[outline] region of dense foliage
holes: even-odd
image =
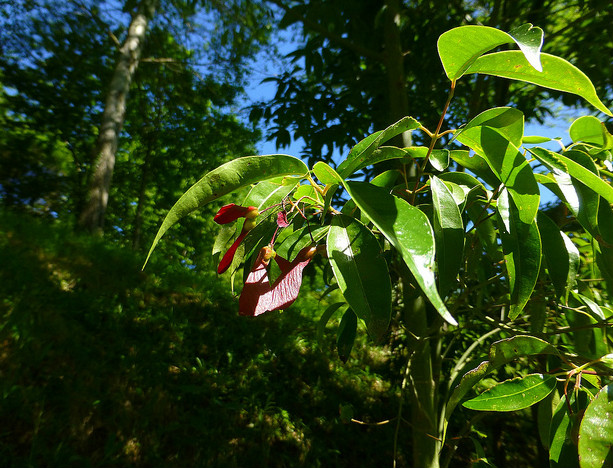
[[[514,0],[437,2],[401,0],[187,0],[18,0],[0,3],[0,337],[0,466],[547,466],[607,466],[611,397],[610,324],[613,281],[611,186],[612,11],[607,0]],[[104,238],[89,237],[76,228],[95,178],[105,110],[135,18],[148,9],[146,28],[127,85],[104,210]],[[588,107],[598,116],[578,119],[560,141],[524,135],[524,122],[549,115],[560,102]],[[262,121],[279,147],[301,137],[306,143],[304,160],[284,155],[253,157]],[[249,106],[244,93],[254,67],[278,88],[271,101]],[[144,272],[140,268],[163,215],[187,189],[161,228],[165,234]],[[291,38],[279,70],[267,68],[278,32]],[[511,71],[494,63],[501,55],[522,68],[521,81]],[[529,21],[545,30],[544,51],[566,60],[540,54],[540,29],[520,26]]]
[[[613,114],[600,100],[589,78],[565,59],[541,52],[544,31],[527,23],[507,33],[485,26],[462,26],[443,33],[437,41],[438,54],[449,83],[448,97],[435,130],[408,116],[358,142],[335,168],[320,160],[309,167],[299,159],[284,154],[236,158],[206,174],[180,198],[166,216],[149,252],[175,223],[193,211],[237,189],[252,187],[241,206],[232,204],[221,207],[214,221],[226,226],[217,238],[220,248],[233,236],[235,220],[238,235],[220,261],[218,273],[229,270],[234,278],[244,261],[243,285],[238,306],[240,315],[255,316],[288,308],[299,294],[303,269],[321,252],[326,293],[340,290],[342,299],[321,312],[322,325],[335,315],[342,316],[336,335],[340,360],[349,358],[360,320],[375,343],[388,342],[390,329],[400,331],[395,352],[406,359],[398,412],[393,419],[397,436],[404,425],[403,402],[407,400],[414,466],[436,468],[452,464],[457,446],[447,442],[470,432],[478,418],[471,411],[512,413],[538,404],[542,411],[537,424],[551,465],[570,464],[588,468],[607,466],[611,457],[613,395],[610,322],[613,285],[613,209],[612,162],[613,136],[599,119],[589,116],[576,119],[568,130],[573,143],[557,152],[536,145],[551,141],[546,137],[524,135],[524,113],[510,106],[487,109],[457,129],[441,129],[460,79],[475,74],[505,78],[577,95],[610,118]],[[554,222],[540,204],[544,189],[552,192],[569,215]],[[429,146],[385,146],[386,142],[408,132],[419,132]],[[366,168],[393,161],[396,167],[369,178]],[[439,146],[446,134],[468,149]],[[480,442],[475,440],[475,450],[484,463],[490,463]],[[492,51],[503,44],[515,44],[520,50]]]

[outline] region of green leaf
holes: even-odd
[[[295,200],[299,200],[307,204],[323,204],[324,202],[319,192],[310,184],[302,184],[294,191],[293,197]]]
[[[474,173],[478,177],[480,178],[491,187],[495,188],[499,186],[500,182],[499,178],[494,174],[485,159],[478,154],[469,155],[469,151],[458,150],[452,151],[450,155],[452,159],[460,165]]]
[[[316,243],[328,235],[329,226],[325,226],[314,228],[309,228],[307,225],[292,232],[284,238],[279,237],[275,244],[275,252],[289,261],[293,261],[296,256],[301,250],[314,242]]]
[[[594,237],[599,238],[598,219],[600,200],[600,196],[590,188],[580,181],[573,179],[572,184],[576,192],[578,203],[578,210],[571,210],[581,225]],[[597,176],[598,176],[598,170],[592,158],[588,154],[581,151],[567,151],[563,155],[579,164]]]
[[[355,164],[352,169],[354,173],[359,170],[377,163],[389,160],[398,159],[410,159],[411,155],[403,148],[387,146],[383,146],[376,149],[367,157],[361,158],[360,162]]]
[[[327,324],[331,318],[336,312],[340,308],[347,305],[345,302],[340,302],[329,305],[320,318],[317,325],[317,337],[319,344],[323,343],[324,334]]]
[[[443,67],[449,79],[453,81],[461,77],[471,65],[482,55],[498,46],[515,42],[519,45],[525,55],[536,70],[541,70],[539,57],[543,39],[543,30],[529,24],[525,24],[508,33],[490,27],[469,25],[455,28],[444,33],[439,37],[437,45]]]
[[[329,165],[324,162],[320,162],[315,163],[313,167],[313,172],[320,182],[325,185],[329,185],[336,184],[337,182],[336,174]]]
[[[613,384],[609,384],[602,388],[588,406],[582,419],[579,431],[579,437],[578,450],[581,468],[592,468],[613,467]]]
[[[308,168],[302,161],[294,157],[286,155],[269,155],[267,156],[252,156],[236,159],[220,166],[207,174],[183,194],[167,214],[155,237],[144,264],[145,265],[160,239],[168,229],[182,218],[206,204],[220,197],[238,189],[260,181],[282,176],[298,175],[302,176],[308,174]]]
[[[379,243],[370,230],[357,220],[345,215],[338,215],[333,217],[327,238],[327,247],[328,257],[338,284],[345,299],[357,316],[365,322],[368,332],[375,341],[380,341],[388,328],[391,316],[391,283],[387,265],[381,254],[381,249]]]
[[[595,247],[595,251],[596,261],[608,293],[610,297],[613,296],[613,247],[606,247],[598,243]]]
[[[589,397],[585,391],[580,391],[571,393],[569,402],[567,404],[567,395],[563,396],[554,411],[550,427],[549,442],[549,452],[550,466],[560,468],[579,468],[577,438],[579,430],[580,419],[584,409],[588,407]],[[572,414],[569,414],[568,410],[569,404],[572,409]]]
[[[551,279],[557,295],[558,301],[564,304],[568,304],[568,297],[570,290],[574,287],[576,277],[579,267],[580,255],[578,249],[566,234],[560,231],[558,227],[548,216],[540,211],[537,218],[538,225],[542,240],[543,252],[549,275]]]
[[[430,156],[430,163],[434,169],[441,172],[446,170],[449,165],[450,159],[450,150],[433,150]]]
[[[498,262],[503,260],[501,249],[498,242],[497,230],[493,219],[481,204],[473,203],[468,205],[466,210],[475,227],[476,232],[480,242],[492,262]]]
[[[476,116],[464,127],[457,131],[453,138],[458,139],[461,135],[465,135],[463,138],[482,149],[482,145],[480,142],[479,127],[488,127],[496,129],[503,137],[517,147],[521,145],[523,139],[524,125],[524,114],[520,111],[514,108],[508,107],[499,107],[489,109]],[[468,146],[473,147],[467,143],[464,143]]]
[[[455,200],[451,193],[443,181],[433,176],[431,180],[432,199],[434,210],[433,225],[436,238],[436,254],[439,278],[439,291],[443,296],[457,284],[457,276],[463,263],[463,254],[465,238],[464,233],[464,227],[461,215]]]
[[[586,75],[573,65],[561,58],[552,55],[541,53],[542,72],[535,70],[520,51],[503,51],[482,56],[476,59],[465,73],[478,73],[492,75],[532,83],[547,88],[578,95],[598,109],[608,115],[613,116],[612,112],[601,102],[592,83]]]
[[[337,173],[337,179],[339,183],[343,184],[356,206],[369,218],[401,255],[424,293],[441,316],[452,325],[457,325],[457,321],[451,316],[437,290],[434,272],[435,261],[435,247],[433,231],[425,214],[405,201],[389,194],[388,190],[368,183],[344,181]]]
[[[344,178],[349,176],[359,169],[372,164],[372,162],[367,162],[367,160],[372,153],[384,143],[392,138],[405,132],[417,129],[421,126],[418,121],[411,117],[407,116],[383,130],[375,133],[366,138],[353,147],[348,156],[337,168],[337,172]]]
[[[529,150],[538,160],[552,171],[563,192],[564,190],[557,177],[562,174],[568,174],[594,191],[606,199],[608,203],[613,204],[613,187],[591,171],[568,157],[550,151],[543,148],[533,148]],[[571,201],[564,191],[568,203],[573,210]]]
[[[448,422],[452,412],[467,392],[471,390],[473,386],[488,374],[506,364],[520,357],[532,355],[546,354],[559,355],[558,351],[549,343],[538,338],[526,335],[518,335],[514,337],[498,341],[492,344],[489,350],[488,359],[483,361],[475,368],[467,372],[455,388],[448,402],[445,412],[445,420]]]
[[[529,224],[522,222],[519,217],[519,211],[508,195],[507,190],[503,190],[499,196],[497,205],[499,221],[499,230],[508,276],[511,298],[509,317],[512,320],[519,316],[533,292],[539,274],[541,258],[541,241],[539,232],[536,222]]]
[[[426,215],[421,211],[404,200],[391,195],[386,190],[365,182],[345,182],[346,189],[356,204],[382,233],[400,254],[411,271],[422,290],[441,316],[452,325],[457,325],[456,320],[451,316],[437,290],[434,271],[435,263],[435,250],[434,233]]]
[[[560,398],[558,392],[554,391],[545,399],[540,402],[537,409],[537,421],[539,437],[541,443],[547,451],[549,448],[549,434],[553,412],[558,403]]]
[[[570,136],[573,142],[580,142],[593,144],[606,149],[613,149],[613,136],[607,130],[605,125],[600,120],[593,116],[582,116],[575,120],[571,125],[569,131]]]
[[[545,143],[551,141],[552,141],[552,139],[548,137],[538,136],[524,136],[522,139],[522,144],[538,144]]]
[[[285,184],[281,185],[267,181],[259,182],[253,187],[245,198],[242,203],[243,206],[255,206],[260,210],[279,203],[288,196],[291,191],[295,188],[300,179],[296,179],[289,184]]]
[[[540,195],[538,186],[531,167],[514,142],[520,143],[523,135],[523,114],[504,108],[497,108],[486,111],[478,116],[464,129],[455,136],[458,141],[470,147],[485,160],[495,175],[508,189],[515,203],[519,208],[519,216],[522,222],[530,225],[534,220],[539,207]]]
[[[524,377],[520,377],[505,381],[485,391],[476,397],[463,403],[463,406],[469,409],[483,411],[495,411],[499,412],[514,411],[529,407],[537,403],[547,397],[555,388],[557,382],[555,376],[545,376],[542,374],[531,374]]]
[[[396,183],[400,174],[398,170],[388,170],[374,177],[370,182],[374,185],[379,187],[392,188]]]
[[[479,193],[486,194],[487,191],[482,183],[473,176],[465,172],[446,172],[437,176],[444,181],[454,197],[459,206],[463,207],[470,194],[477,194]],[[460,196],[455,187],[460,187],[464,196]]]
[[[344,313],[339,326],[337,336],[337,349],[340,360],[346,362],[348,359],[356,337],[357,327],[357,318],[355,313],[350,308]]]

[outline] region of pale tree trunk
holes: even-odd
[[[87,230],[93,233],[101,233],[104,225],[104,217],[108,202],[110,185],[114,167],[119,136],[125,119],[126,99],[134,75],[139,63],[144,43],[147,27],[155,11],[157,0],[141,0],[137,11],[132,18],[126,39],[119,51],[119,55],[110,85],[103,113],[96,146],[94,171],[90,181],[88,199],[79,219],[79,224]]]

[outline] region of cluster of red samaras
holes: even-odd
[[[272,248],[268,246],[261,249],[243,287],[239,301],[239,314],[249,316],[257,316],[269,311],[286,309],[296,300],[301,286],[303,269],[307,266],[317,249],[315,246],[309,246],[301,250],[294,260],[290,262],[276,254]],[[246,207],[230,204],[221,208],[213,219],[219,224],[225,224],[235,221],[240,218],[246,218],[241,232],[219,263],[218,273],[224,273],[230,266],[238,247],[249,231],[255,227],[259,212],[257,208],[252,206]],[[268,273],[268,266],[273,257],[281,271],[280,275],[271,285]],[[284,227],[288,224],[285,218],[280,217],[279,222],[280,227]]]

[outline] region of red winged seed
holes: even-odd
[[[256,313],[259,309],[266,308],[264,302],[266,294],[270,289],[270,285],[267,268],[272,250],[266,246],[260,251],[251,271],[247,278],[239,300],[239,315],[255,316],[262,313]]]
[[[274,257],[282,272],[273,285],[270,285],[266,268],[269,262],[265,260],[263,252],[266,248],[260,251],[243,289],[239,302],[239,311],[240,315],[257,316],[269,311],[286,309],[295,301],[298,296],[302,281],[302,274],[304,269],[308,264],[316,250],[313,245],[301,250],[294,261],[289,262],[278,255]]]
[[[277,224],[280,228],[284,228],[289,226],[290,225],[287,219],[287,213],[284,211],[280,211],[277,215]]]
[[[214,221],[219,224],[227,224],[236,220],[242,217],[249,218],[254,218],[258,216],[259,212],[257,208],[253,206],[245,207],[233,203],[224,206],[218,211],[214,218]]]
[[[248,231],[243,230],[228,250],[224,255],[218,266],[217,272],[220,274],[224,273],[231,265],[237,249],[240,244],[248,233]]]

